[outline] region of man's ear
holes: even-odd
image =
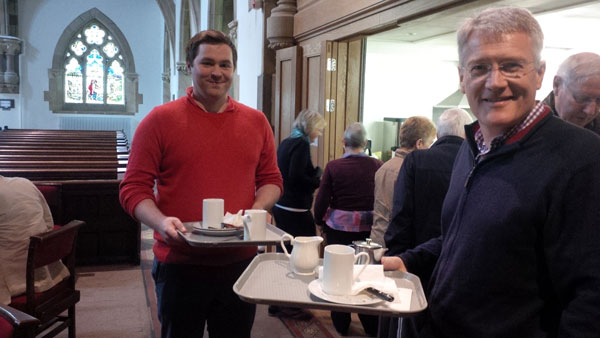
[[[555,96],[557,96],[559,91],[562,89],[563,81],[563,80],[560,76],[556,75],[553,79],[553,92]]]

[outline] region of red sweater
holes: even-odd
[[[120,201],[125,210],[132,215],[137,204],[145,199],[153,199],[165,215],[178,217],[183,223],[202,220],[202,199],[207,198],[224,198],[225,210],[234,213],[241,209],[248,209],[253,205],[256,189],[267,184],[274,184],[282,188],[282,178],[277,166],[275,146],[272,129],[263,113],[230,99],[227,107],[223,113],[207,113],[193,101],[191,87],[187,91],[187,96],[154,108],[139,124],[133,140],[126,173],[120,187]],[[154,255],[160,262],[205,265],[222,265],[247,259],[256,253],[256,247],[216,248],[193,248],[185,244],[167,245],[155,231]],[[157,189],[156,198],[153,189],[155,179]]]

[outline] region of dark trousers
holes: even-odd
[[[225,266],[213,267],[177,264],[160,263],[155,258],[152,273],[155,282],[158,307],[158,316],[161,323],[161,338],[192,338],[203,337],[205,325],[211,338],[220,337],[232,337],[249,338],[253,323],[256,309],[256,305],[243,302],[232,290],[232,286],[250,262],[249,260]]]
[[[347,245],[352,244],[353,241],[364,240],[370,236],[370,232],[346,232],[333,229],[326,225],[323,227],[326,237],[327,245],[334,244],[338,244]],[[344,335],[347,333],[351,320],[351,313],[331,311],[331,318],[335,328],[340,333]],[[378,316],[358,314],[361,323],[368,336],[376,336],[378,329]]]
[[[313,216],[310,211],[300,212],[293,212],[282,209],[274,205],[273,211],[273,215],[275,219],[277,227],[295,237],[298,236],[316,236],[316,228]],[[291,254],[292,246],[288,244],[286,246],[287,252]],[[283,252],[281,248],[277,246],[277,252]]]

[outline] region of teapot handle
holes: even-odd
[[[286,247],[284,243],[284,239],[289,237],[290,241],[293,241],[293,236],[290,236],[292,235],[285,233],[281,238],[280,242],[282,249],[287,257],[289,257],[291,256],[288,252]]]

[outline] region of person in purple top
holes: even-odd
[[[379,160],[366,155],[364,151],[367,141],[365,127],[360,123],[356,122],[347,127],[344,133],[344,154],[342,158],[330,161],[327,165],[323,174],[314,207],[315,222],[321,226],[326,238],[326,244],[349,244],[357,240],[363,240],[369,236],[373,220],[374,190],[374,181],[375,173],[383,163]],[[347,333],[351,320],[350,313],[332,312],[331,315],[334,326],[339,333],[343,335]],[[367,334],[373,336],[377,334],[378,320],[376,316],[358,315]]]

